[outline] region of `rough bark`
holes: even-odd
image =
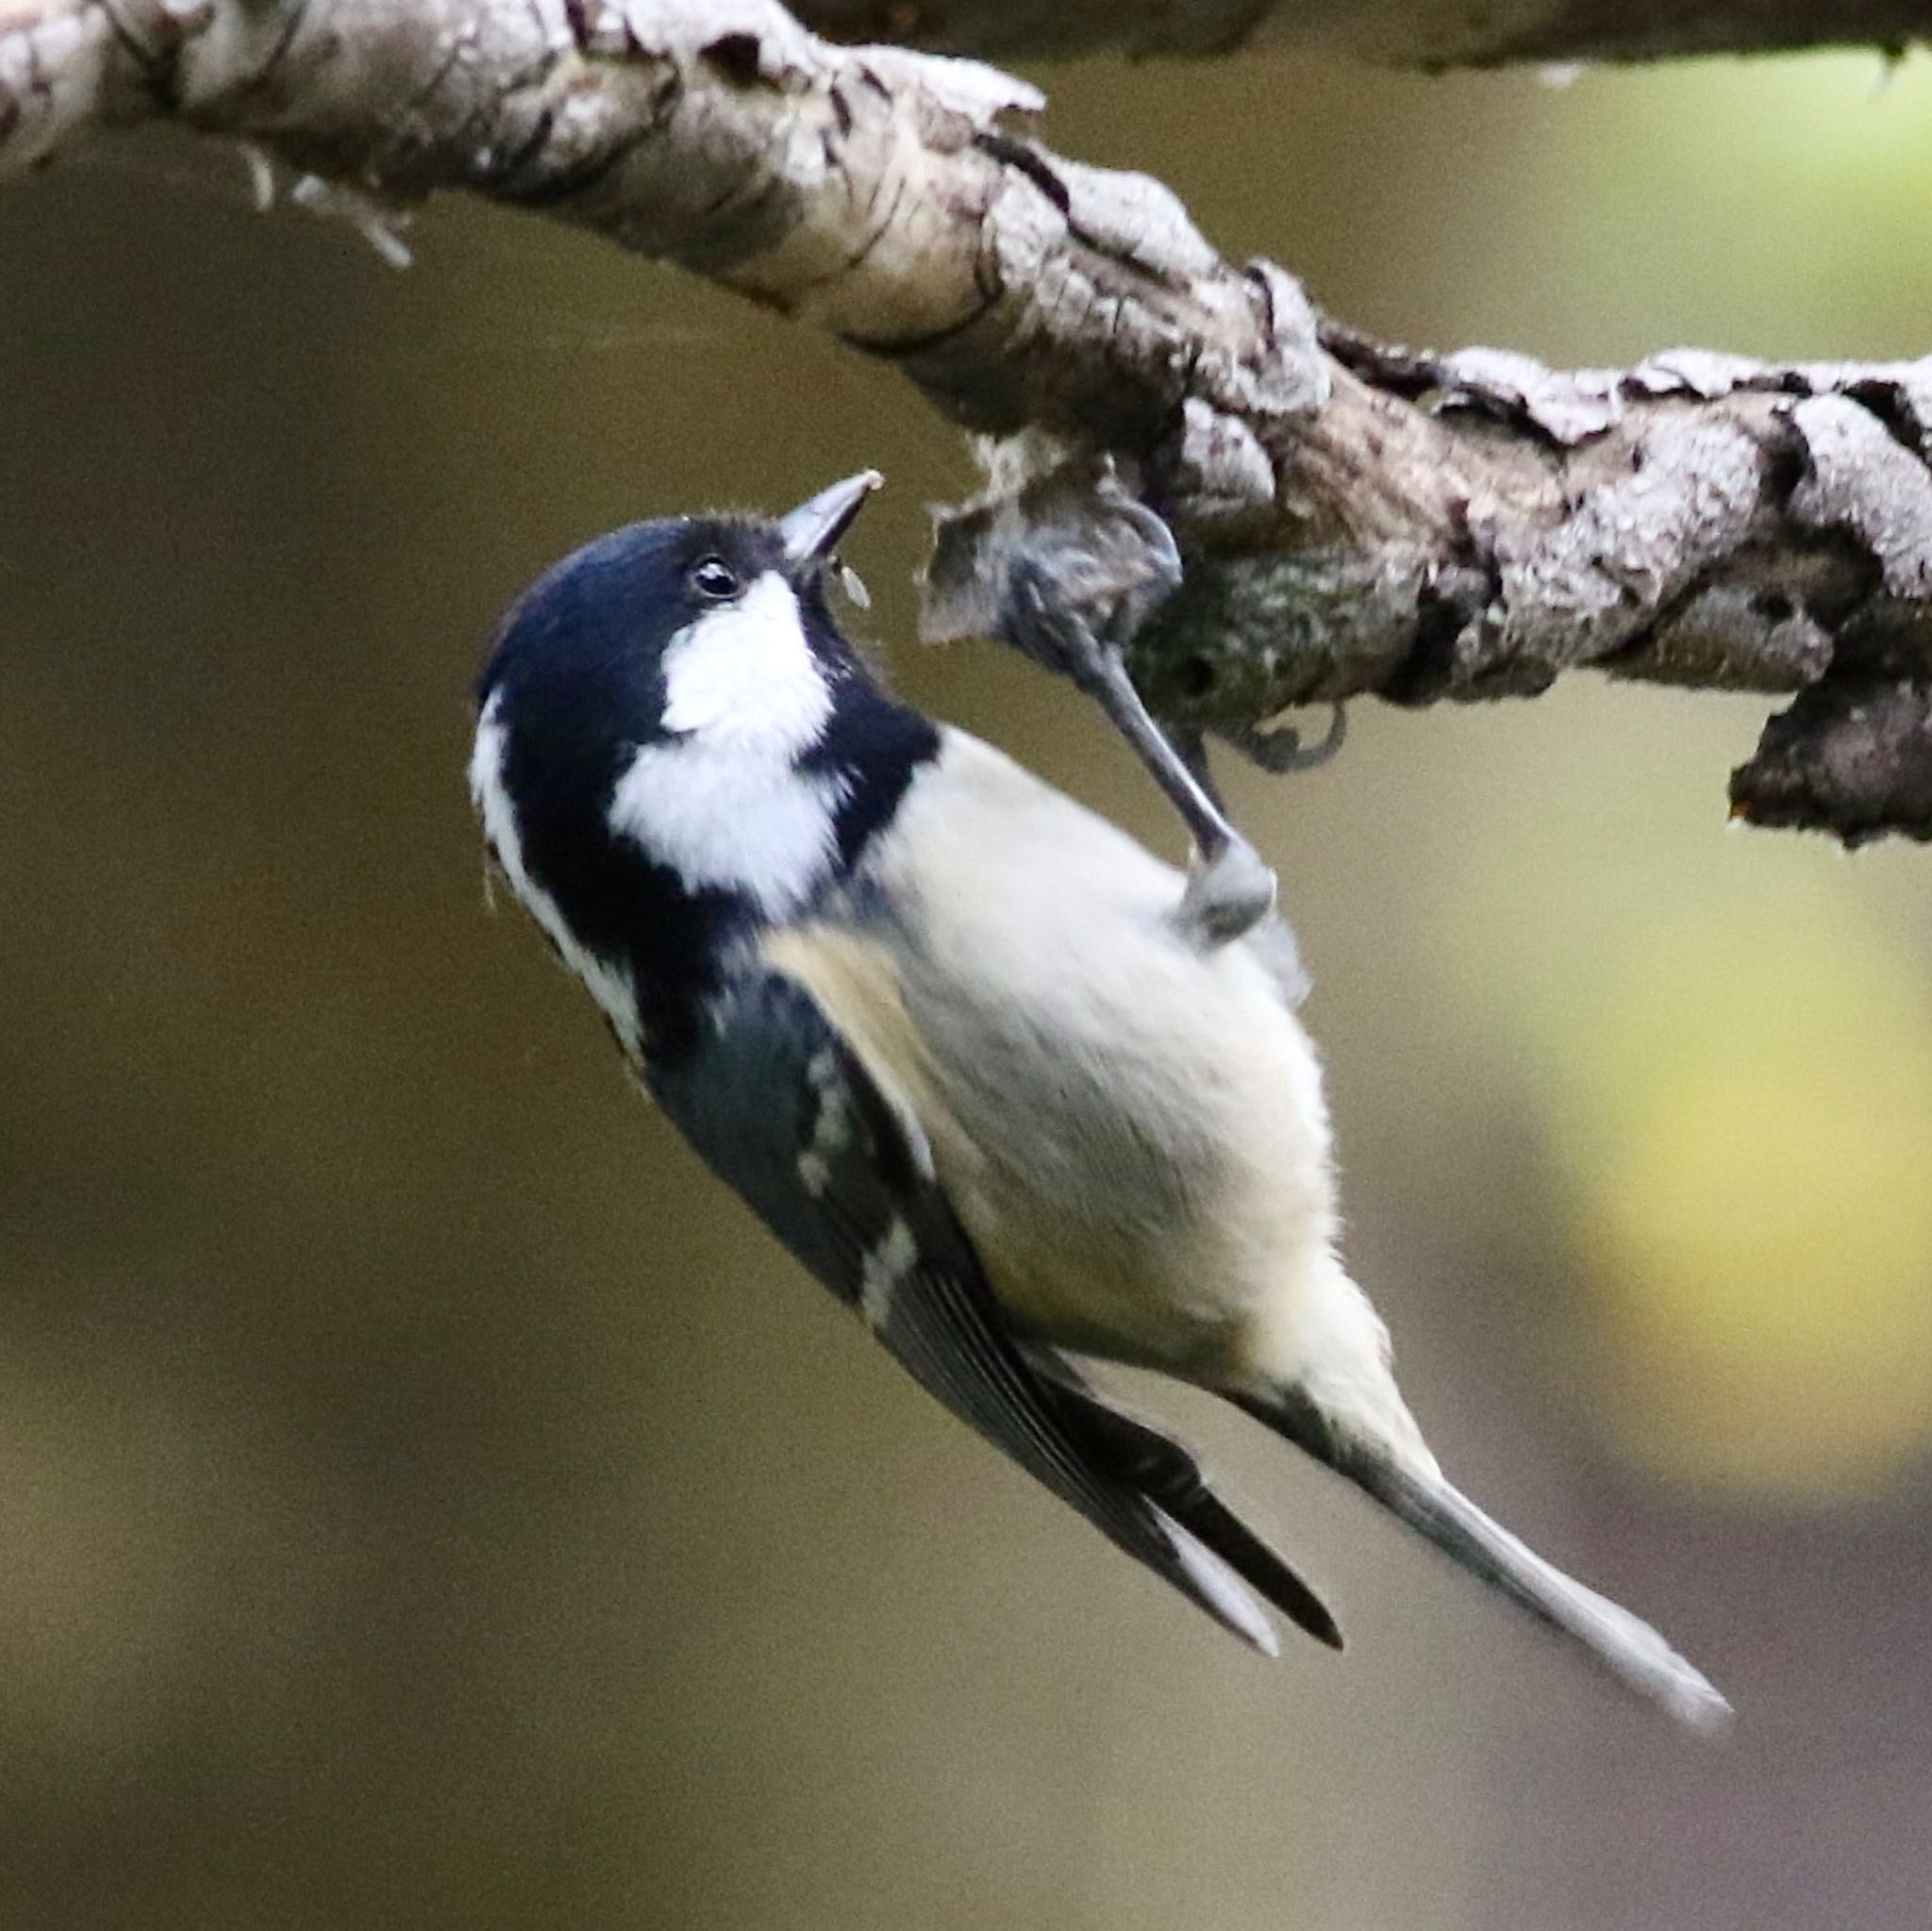
[[[1828,45],[1866,46],[1895,54],[1932,32],[1932,7],[1924,0],[1174,0],[1174,4],[1133,8],[1109,0],[805,0],[800,15],[818,31],[852,41],[883,37],[930,50],[1017,60],[1115,51],[1137,55],[1203,55],[1283,45],[1329,50],[1399,65],[1431,68],[1542,62],[1648,59],[1697,54],[1765,52]]]
[[[0,0],[0,175],[46,159],[92,130],[158,117],[258,144],[326,189],[320,201],[379,228],[380,209],[453,187],[590,227],[638,252],[672,259],[895,363],[951,418],[989,439],[989,494],[942,527],[930,604],[936,631],[994,627],[1013,545],[1094,519],[1106,470],[1168,518],[1188,564],[1182,591],[1133,640],[1135,675],[1158,709],[1241,741],[1285,705],[1373,692],[1405,704],[1533,693],[1568,667],[1721,689],[1802,693],[1733,781],[1734,808],[1757,821],[1824,827],[1852,841],[1890,829],[1932,838],[1932,364],[1779,369],[1693,351],[1657,356],[1628,373],[1558,375],[1501,351],[1428,356],[1373,343],[1320,317],[1282,269],[1222,258],[1160,184],[1055,157],[1029,134],[1039,92],[977,62],[821,42],[768,0]]]

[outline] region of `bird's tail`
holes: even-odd
[[[1457,1562],[1538,1620],[1578,1644],[1587,1656],[1624,1685],[1694,1728],[1716,1729],[1730,1716],[1730,1706],[1707,1679],[1641,1620],[1547,1563],[1442,1477],[1428,1459],[1371,1442],[1324,1415],[1304,1395],[1241,1402],[1260,1420],[1357,1485]]]
[[[1325,1646],[1341,1651],[1344,1640],[1333,1617],[1315,1590],[1210,1490],[1196,1461],[1179,1443],[1106,1402],[1069,1363],[1048,1350],[1029,1350],[1035,1367],[1045,1376],[1095,1468],[1103,1469],[1151,1511],[1173,1561],[1157,1566],[1228,1629],[1267,1656],[1278,1653],[1273,1631],[1241,1585],[1247,1584],[1278,1611]]]

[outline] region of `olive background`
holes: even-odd
[[[718,502],[780,508],[864,464],[890,477],[849,546],[875,598],[863,627],[913,699],[994,740],[1176,857],[1177,828],[1081,700],[991,645],[918,649],[911,583],[932,503],[972,487],[964,446],[895,376],[703,286],[539,223],[454,203],[424,210],[398,275],[340,223],[254,210],[238,154],[142,137],[0,192],[0,1924],[60,1931],[527,1927],[1193,1931],[1910,1931],[1932,1888],[1932,853],[1725,832],[1723,776],[1755,741],[1763,703],[1575,681],[1531,704],[1410,715],[1361,705],[1337,764],[1289,781],[1226,772],[1302,936],[1340,1136],[1351,1262],[1392,1323],[1407,1391],[1453,1474],[1541,1548],[1656,1620],[1732,1693],[1740,1721],[1718,1747],[1674,1735],[1256,1427],[1197,1397],[1129,1380],[1131,1398],[1174,1421],[1339,1605],[1352,1647],[1259,1663],[941,1414],[752,1224],[631,1092],[594,1013],[509,907],[491,916],[463,788],[471,679],[500,608],[544,563],[619,521]],[[1057,146],[1168,178],[1219,244],[1289,263],[1328,308],[1391,338],[1613,366],[1686,341],[1775,356],[1916,356],[1928,343],[1932,67],[1854,58],[1430,81],[1261,57],[1240,64],[1046,69]]]

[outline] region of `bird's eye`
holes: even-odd
[[[702,559],[691,569],[690,581],[701,595],[710,600],[724,600],[737,595],[741,588],[739,578],[732,569],[720,557],[708,556]]]

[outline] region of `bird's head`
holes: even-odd
[[[479,709],[522,735],[541,736],[580,759],[617,745],[727,743],[790,757],[808,748],[832,707],[833,687],[857,666],[825,605],[824,577],[836,545],[879,478],[868,471],[829,488],[780,520],[722,515],[676,517],[631,524],[591,542],[544,573],[514,604],[500,630],[478,688]]]
[[[479,719],[470,783],[492,855],[514,890],[623,1030],[628,985],[688,977],[728,927],[794,915],[833,877],[895,803],[913,765],[932,754],[932,727],[881,694],[829,611],[825,582],[838,542],[880,478],[867,471],[832,486],[782,518],[693,515],[632,524],[591,542],[542,574],[509,610],[478,687]]]

